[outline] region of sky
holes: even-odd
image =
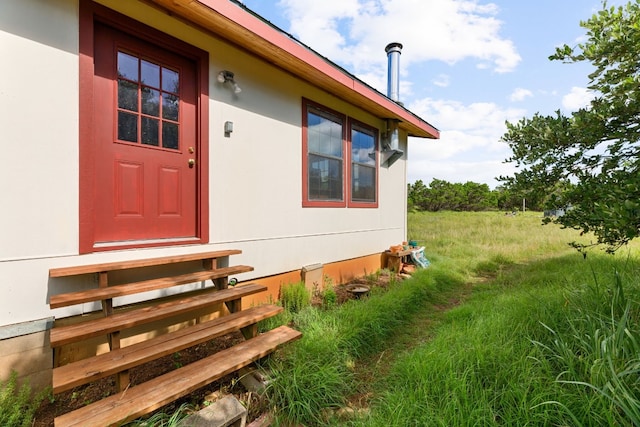
[[[603,8],[600,0],[273,0],[243,0],[244,5],[382,93],[387,93],[387,58],[384,49],[390,41],[404,44],[400,59],[400,99],[406,107],[440,131],[440,140],[410,138],[408,153],[408,182],[422,181],[428,185],[434,178],[456,183],[472,182],[488,184],[492,189],[500,184],[495,177],[513,175],[515,167],[504,162],[512,153],[501,137],[506,133],[505,121],[514,122],[537,113],[550,116],[558,109],[566,115],[588,104],[593,95],[586,88],[592,65],[584,63],[571,64],[548,60],[557,47],[566,44],[573,47],[586,39],[586,30],[579,25]],[[608,0],[609,7],[624,4],[625,0]]]

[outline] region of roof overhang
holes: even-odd
[[[355,77],[340,67],[242,6],[230,0],[146,0],[160,6],[179,17],[199,26],[292,74],[318,87],[383,119],[394,119],[399,121],[399,128],[405,130],[410,136],[426,138],[439,138],[439,131],[415,114]]]

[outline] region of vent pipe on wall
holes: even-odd
[[[388,59],[388,73],[387,96],[396,103],[401,104],[399,101],[399,61],[402,48],[402,43],[394,42],[387,45],[385,49]],[[383,162],[388,166],[390,166],[405,153],[399,149],[398,120],[394,119],[387,119],[387,131],[383,142],[384,146],[383,155],[384,159]]]

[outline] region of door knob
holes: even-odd
[[[189,159],[188,162],[189,167],[192,168],[193,168],[196,162],[195,159]]]

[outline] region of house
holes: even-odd
[[[299,281],[302,273],[315,274],[314,285],[321,286],[325,276],[336,283],[380,269],[383,250],[406,239],[407,137],[439,138],[439,131],[399,103],[396,96],[382,94],[245,8],[240,2],[226,0],[3,0],[0,4],[0,125],[2,151],[0,176],[0,376],[3,381],[13,368],[36,384],[49,383],[53,359],[47,336],[53,322],[96,310],[95,305],[50,309],[50,295],[96,285],[86,276],[50,279],[49,269],[231,249],[242,251],[233,260],[254,267],[236,279],[265,284],[276,299],[280,284]],[[400,53],[399,43],[388,48],[391,65]]]

